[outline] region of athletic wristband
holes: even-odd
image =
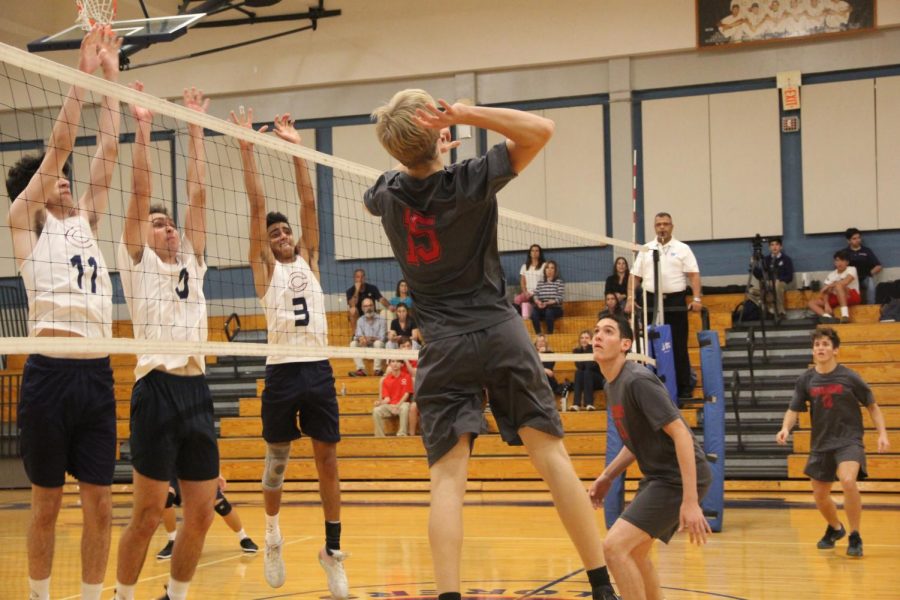
[[[703,301],[700,299],[702,298],[694,296],[696,297],[693,297],[693,302],[700,303]]]

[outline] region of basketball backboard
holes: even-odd
[[[205,12],[180,15],[118,21],[111,23],[114,32],[123,38],[126,45],[145,46],[153,43],[171,41],[185,34],[191,25],[206,16]],[[79,48],[85,33],[79,23],[59,32],[28,43],[27,48],[29,52],[39,52]]]

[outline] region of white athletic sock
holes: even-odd
[[[38,600],[50,600],[50,577],[42,580],[36,580],[29,578],[29,585],[32,595],[37,595]]]
[[[134,600],[135,585],[125,585],[118,581],[116,583],[116,595],[114,600]]]
[[[82,581],[81,590],[81,596],[82,600],[100,600],[103,587],[103,583],[95,584],[89,584]]]
[[[241,541],[247,538],[249,536],[245,533],[245,529],[241,529],[240,531],[236,532],[236,536],[238,537],[239,541]]]
[[[844,317],[849,317],[849,308],[845,306],[842,306],[841,309],[841,316]]]
[[[167,534],[168,535],[168,539],[169,541],[173,541],[176,539],[177,533],[177,529]]]
[[[279,515],[270,515],[266,514],[266,543],[271,545],[279,542],[282,538],[279,525]]]
[[[186,600],[190,582],[181,582],[174,579],[170,576],[167,589],[167,595],[170,600]]]

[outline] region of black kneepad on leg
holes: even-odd
[[[232,506],[229,502],[226,497],[222,496],[215,504],[214,509],[216,513],[223,517],[227,516],[232,510]]]
[[[166,501],[165,506],[165,508],[172,508],[175,503],[176,497],[175,493],[171,490],[169,490]]]

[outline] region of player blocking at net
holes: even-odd
[[[533,465],[549,486],[556,509],[585,566],[595,599],[616,598],[604,564],[601,539],[587,495],[562,443],[563,428],[538,355],[508,298],[497,245],[498,209],[496,193],[531,163],[552,136],[554,122],[523,111],[441,103],[438,110],[432,97],[422,90],[403,90],[373,113],[380,142],[400,165],[382,175],[365,194],[365,207],[380,220],[412,293],[419,325],[427,343],[420,355],[415,393],[430,470],[431,492],[429,535],[439,600],[460,600],[460,567],[463,536],[462,509],[471,447],[481,428],[483,388],[487,388],[491,407],[503,439],[510,444],[525,444]],[[480,157],[444,167],[441,154],[458,142],[450,142],[449,126],[468,125],[493,130],[507,138]]]
[[[76,141],[85,91],[73,85],[66,96],[42,157],[24,157],[10,169],[6,183],[12,203],[8,217],[17,267],[21,273],[29,304],[29,332],[31,336],[85,338],[112,338],[112,288],[106,264],[97,244],[98,224],[107,207],[109,186],[118,156],[119,104],[115,98],[104,97],[99,112],[98,146],[90,164],[90,179],[85,193],[75,202],[67,163]],[[83,519],[81,548],[82,598],[99,600],[109,552],[111,511],[110,489],[115,468],[116,422],[113,377],[108,355],[65,354],[29,355],[24,369],[18,414],[23,462],[32,487],[32,511],[27,540],[30,599],[48,600],[53,557],[56,525],[67,470],[78,480]],[[106,80],[118,80],[118,50],[122,43],[108,27],[95,26],[85,35],[80,50],[78,69],[90,74],[100,68]]]
[[[183,523],[173,549],[166,599],[185,600],[211,522],[219,473],[219,458],[211,397],[205,376],[205,356],[197,354],[142,355],[138,355],[131,401],[130,436],[133,472],[133,506],[130,520],[120,539],[117,560],[116,600],[132,600],[150,541],[160,522],[173,475],[178,478],[182,495]],[[186,184],[188,201],[183,233],[179,232],[165,205],[151,205],[151,170],[148,150],[153,115],[146,109],[132,104],[131,112],[136,124],[132,171],[132,192],[125,215],[124,229],[117,257],[125,296],[131,316],[135,339],[202,342],[207,340],[207,307],[202,287],[207,268],[204,257],[206,241],[206,160],[203,128],[195,123],[188,123]],[[209,103],[198,89],[184,90],[184,106],[204,113]]]
[[[282,550],[284,541],[279,525],[282,490],[292,442],[304,433],[311,438],[325,521],[325,545],[318,554],[318,559],[327,576],[328,587],[333,597],[339,600],[348,598],[349,590],[343,562],[347,556],[340,548],[341,529],[340,514],[341,504],[336,445],[340,440],[338,407],[333,370],[326,356],[317,357],[268,357],[261,409],[266,455],[262,482],[266,519],[264,574],[268,584],[275,588],[283,586],[286,577]],[[324,348],[328,345],[325,297],[319,279],[319,233],[315,194],[305,160],[295,155],[293,161],[299,204],[300,236],[296,241],[286,216],[278,212],[267,212],[264,187],[254,154],[254,144],[241,139],[239,143],[250,212],[249,258],[256,292],[265,311],[269,343],[309,348]],[[274,118],[274,133],[285,141],[300,145],[301,139],[289,114]],[[241,107],[238,114],[231,112],[231,120],[240,126],[252,128],[253,111]]]

